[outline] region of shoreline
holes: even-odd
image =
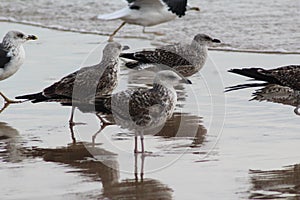
[[[0,22],[19,24],[24,25],[42,28],[53,30],[55,30],[65,32],[70,32],[75,33],[86,34],[104,36],[109,36],[109,34],[100,32],[101,31],[90,31],[67,28],[62,27],[53,25],[54,26],[49,26],[41,24],[42,23],[35,22],[25,21],[27,20],[18,21],[14,19],[7,19],[0,16]],[[230,52],[243,53],[264,54],[271,54],[292,55],[300,55],[300,52],[286,51],[271,50],[267,50],[263,51],[264,50],[245,49],[225,48],[219,47],[221,48],[209,48],[210,51]],[[149,38],[140,36],[129,36],[131,37],[126,36],[120,37],[116,36],[116,38],[124,39],[128,38],[129,39],[141,39],[151,41]],[[168,42],[164,41],[160,40],[160,42],[166,43]]]

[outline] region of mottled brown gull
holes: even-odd
[[[113,94],[96,98],[95,100],[93,110],[89,104],[84,104],[80,103],[76,106],[83,112],[95,112],[99,115],[108,115],[113,117],[115,123],[124,128],[135,131],[135,143],[134,152],[138,153],[137,137],[140,136],[141,142],[141,152],[144,153],[144,137],[143,135],[144,131],[150,131],[162,125],[172,116],[177,100],[177,94],[174,87],[180,83],[191,84],[191,82],[187,79],[170,70],[165,70],[157,73],[153,83],[153,87],[149,89],[141,88],[129,89]]]
[[[207,51],[208,47],[214,43],[220,43],[221,41],[217,39],[214,39],[209,36],[205,34],[197,34],[193,39],[190,44],[184,44],[180,43],[172,45],[163,46],[159,48],[152,50],[146,50],[140,51],[133,53],[124,53],[119,56],[127,59],[135,60],[126,63],[126,66],[130,68],[147,68],[147,64],[159,64],[160,66],[164,65],[165,67],[174,69],[185,77],[190,76],[198,72],[204,65],[206,61],[208,55]]]
[[[110,94],[115,88],[117,86],[119,73],[119,55],[122,49],[122,45],[116,42],[111,42],[106,45],[103,51],[103,55],[102,59],[100,63],[92,66],[82,68],[64,77],[59,81],[48,87],[41,92],[27,95],[19,96],[15,99],[24,99],[29,100],[33,103],[46,102],[52,102],[69,103],[73,105],[71,115],[69,122],[73,124],[73,119],[75,107],[77,107],[72,104],[75,102],[86,102],[93,101],[95,97]]]
[[[259,82],[244,84],[228,87],[226,89],[227,92],[242,89],[256,87],[265,87],[258,90],[253,94],[254,96],[253,100],[274,102],[283,104],[287,105],[291,105],[296,107],[294,111],[297,115],[300,115],[299,111],[300,105],[300,65],[287,65],[289,66],[284,66],[273,69],[253,68],[231,69],[229,72],[252,78],[251,81],[263,81]]]
[[[261,83],[255,83],[236,85],[238,86],[227,87],[226,91],[230,91],[253,87],[265,86],[269,84],[275,84],[288,87],[296,91],[300,91],[300,65],[287,65],[289,66],[284,66],[273,69],[253,68],[231,69],[229,72],[252,78],[252,80],[260,81],[264,81]]]

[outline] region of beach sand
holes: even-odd
[[[96,139],[96,146],[91,145],[93,134],[99,129],[99,123],[94,115],[76,112],[75,121],[88,123],[74,128],[74,135],[78,143],[73,145],[68,123],[70,108],[54,103],[32,104],[28,102],[10,106],[0,114],[0,133],[6,133],[5,139],[0,141],[0,179],[5,181],[0,182],[2,199],[97,199],[125,197],[131,199],[138,197],[146,199],[244,199],[270,195],[267,187],[258,186],[260,175],[250,170],[263,170],[266,174],[273,169],[282,169],[286,166],[300,163],[299,156],[299,117],[294,114],[293,107],[264,102],[249,101],[253,88],[224,94],[224,87],[245,82],[245,78],[227,73],[227,69],[254,66],[269,68],[291,64],[299,64],[300,55],[266,54],[257,54],[209,51],[209,59],[201,72],[190,78],[194,84],[183,88],[179,107],[177,107],[174,121],[181,120],[183,129],[174,137],[172,133],[158,134],[163,136],[147,135],[145,141],[146,149],[154,153],[144,158],[133,154],[133,134],[116,126],[107,127]],[[15,29],[39,36],[39,41],[28,42],[25,46],[27,56],[25,63],[15,75],[1,83],[1,91],[10,97],[40,91],[57,80],[81,67],[99,62],[107,38],[102,36],[58,31],[11,23],[1,23],[0,35],[4,35],[9,30]],[[145,81],[142,74],[122,67],[121,71],[122,77],[117,91],[130,87],[142,85]],[[128,45],[133,49],[151,46],[151,41],[136,39],[117,39],[118,42]],[[135,163],[139,173],[144,160],[144,181],[135,179]],[[299,194],[298,190],[280,193],[281,181],[274,194],[286,196]],[[288,182],[293,188],[299,179],[296,171],[292,169],[296,180]]]

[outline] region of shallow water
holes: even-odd
[[[170,42],[172,43],[191,38],[197,33],[206,33],[220,39],[224,42],[224,46],[217,48],[230,49],[281,52],[296,52],[300,53],[299,41],[300,37],[300,27],[299,20],[300,0],[267,0],[263,1],[257,0],[225,0],[205,1],[189,0],[190,5],[201,7],[201,12],[190,12],[184,17],[180,19],[147,29],[149,31],[159,31],[167,35],[155,38],[155,43],[162,42]],[[69,30],[102,34],[111,34],[121,23],[121,21],[111,21],[107,22],[94,19],[99,14],[106,14],[121,8],[127,4],[122,1],[117,1],[103,0],[99,1],[89,0],[74,0],[70,1],[48,0],[37,0],[29,4],[25,1],[19,0],[0,0],[0,19],[27,23],[64,30]],[[155,36],[142,34],[142,28],[138,26],[129,25],[124,27],[118,36],[121,37],[128,37],[147,38],[153,41]]]
[[[285,166],[299,164],[299,117],[294,114],[293,107],[264,102],[248,101],[251,97],[252,89],[223,94],[224,87],[243,82],[245,78],[226,73],[231,67],[262,66],[268,68],[299,62],[299,55],[288,55],[276,54],[272,55],[225,52],[209,52],[210,58],[201,72],[190,78],[194,85],[177,88],[180,98],[174,117],[163,130],[155,135],[145,135],[146,150],[153,153],[144,157],[139,154],[136,158],[133,153],[133,133],[115,126],[106,127],[96,138],[95,143],[92,143],[92,137],[99,128],[99,122],[93,114],[83,114],[77,111],[74,119],[78,122],[84,122],[88,125],[77,126],[71,131],[68,126],[70,108],[51,103],[32,104],[28,102],[16,105],[11,105],[0,114],[0,175],[1,199],[117,199],[121,197],[125,199],[240,199],[268,198],[272,199],[282,197],[295,196],[299,195],[297,170]],[[101,50],[104,44],[98,44],[106,38],[94,35],[63,32],[9,23],[0,23],[0,35],[11,29],[19,29],[39,35],[39,40],[26,44],[27,60],[18,73],[1,83],[2,91],[10,97],[38,91],[79,67],[98,62],[101,56]],[[147,72],[140,73],[122,68],[122,78],[117,91],[127,87],[140,86],[149,81],[151,73]],[[122,43],[128,44],[134,48],[139,48],[150,45],[150,41],[133,39],[117,39]],[[182,124],[175,136],[173,132],[179,128],[173,125],[179,120]],[[269,180],[275,180],[271,188]],[[286,184],[290,188],[287,193]],[[280,170],[275,174],[273,170]]]

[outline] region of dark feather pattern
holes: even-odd
[[[260,68],[251,68],[235,69],[229,70],[229,72],[252,78],[259,81],[263,81],[269,84],[276,84],[278,85],[290,87],[292,89],[296,90],[300,90],[300,65],[291,65],[287,66],[284,66],[273,69],[268,70]],[[246,88],[247,87],[242,87],[234,86],[232,87],[228,87],[229,91],[233,90]],[[260,86],[264,86],[267,84],[263,84]],[[247,85],[246,83],[245,86]],[[247,84],[250,85],[252,84]]]
[[[25,99],[30,100],[34,103],[45,101],[54,101],[61,102],[76,101],[89,102],[94,100],[95,96],[100,96],[110,94],[117,85],[119,68],[119,56],[121,49],[121,45],[117,43],[110,43],[104,48],[102,61],[99,64],[88,67],[82,68],[64,77],[59,81],[46,88],[40,93],[29,95],[19,96],[15,98],[20,99]],[[43,97],[42,99],[41,94]]]
[[[166,3],[169,8],[170,11],[180,17],[184,16],[186,11],[187,4],[187,0],[161,0]]]
[[[8,51],[4,48],[2,44],[0,44],[0,68],[4,68],[6,64],[10,62],[11,58],[11,57],[6,56],[8,55]]]

